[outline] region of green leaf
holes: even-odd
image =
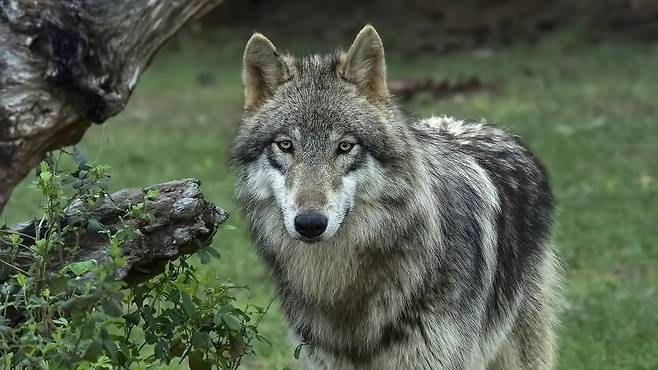
[[[64,270],[72,271],[76,276],[81,276],[93,270],[97,266],[97,262],[94,258],[89,260],[83,261],[69,264],[65,266]]]
[[[157,343],[158,337],[151,331],[145,333],[145,339],[146,343],[151,344]]]
[[[211,255],[208,253],[206,249],[200,249],[196,254],[200,260],[201,264],[204,265],[205,265],[211,262]]]
[[[42,172],[48,172],[50,168],[47,162],[46,161],[42,161],[40,164],[39,169],[38,167],[36,175],[39,177]]]
[[[223,305],[222,305],[218,311],[218,313],[227,313],[232,312],[236,309],[235,308],[232,304],[228,303]]]
[[[183,292],[181,292],[181,297],[183,309],[187,316],[190,317],[194,317],[196,313],[196,307],[193,302],[191,298],[187,293]]]
[[[80,327],[80,338],[83,339],[90,339],[94,337],[96,330],[95,322],[92,320],[85,320],[85,321]]]
[[[187,320],[188,319],[186,315],[178,310],[173,310],[169,312],[169,316],[173,324],[177,326],[184,324]]]
[[[156,344],[154,348],[154,353],[155,357],[163,362],[167,362],[168,360],[168,347],[167,343],[163,340],[159,340]]]
[[[220,312],[216,312],[213,317],[213,320],[214,324],[218,325],[218,326],[222,324],[223,322],[223,314]]]
[[[118,352],[118,356],[117,363],[122,366],[126,366],[125,365],[128,361],[128,355],[122,351],[120,349]],[[113,369],[115,368],[110,365],[109,369]]]
[[[60,293],[65,291],[67,289],[70,278],[68,277],[61,276],[52,279],[48,281],[48,287],[50,290],[52,295],[56,295]]]
[[[137,306],[138,307],[142,307],[145,298],[144,296],[148,291],[148,287],[144,285],[141,285],[133,289],[134,298],[133,301]]]
[[[98,340],[94,340],[89,346],[86,351],[83,358],[91,362],[95,362],[97,360],[100,355],[102,350],[100,341]]]
[[[226,324],[228,328],[234,331],[239,331],[243,328],[241,324],[234,316],[230,315],[226,314],[228,315],[223,315],[223,320],[225,324]]]
[[[66,301],[60,303],[60,308],[65,312],[83,312],[90,309],[98,303],[98,297],[94,294],[85,294],[85,295],[74,297]]]
[[[146,193],[145,198],[145,199],[150,200],[154,200],[159,195],[160,191],[159,189],[151,189]]]
[[[32,247],[35,252],[40,255],[44,255],[48,253],[48,247],[49,245],[48,240],[44,239],[40,239],[40,240],[35,241],[35,243]]]
[[[195,331],[192,336],[191,342],[194,347],[198,349],[204,349],[208,348],[209,344],[209,338],[207,333],[200,331]]]
[[[27,282],[27,278],[24,274],[20,273],[19,273],[15,275],[15,278],[17,282],[20,287],[24,288]]]
[[[167,299],[173,302],[177,302],[180,298],[180,292],[178,289],[174,289],[168,294]]]
[[[118,350],[115,344],[112,340],[108,338],[109,339],[103,339],[102,342],[102,347],[107,355],[111,358],[113,362],[117,361]]]
[[[106,299],[101,303],[104,312],[109,316],[114,317],[121,317],[123,314],[123,310],[120,304],[116,301],[112,299]]]
[[[20,235],[11,233],[13,234],[9,234],[8,238],[10,243],[14,246],[16,246],[21,243],[23,242],[23,240]]]
[[[127,314],[126,313],[123,317],[126,321],[127,322],[133,325],[138,325],[140,322],[141,317],[139,311],[135,311],[135,312]]]
[[[66,318],[62,317],[59,318],[55,319],[54,318],[53,323],[54,323],[61,326],[66,327],[70,326],[69,325],[69,321]]]
[[[51,179],[52,178],[52,174],[49,171],[47,167],[44,167],[42,165],[42,169],[39,175],[39,176],[42,180],[47,181]],[[45,168],[45,170],[43,169]]]
[[[217,259],[221,258],[221,254],[215,249],[211,247],[207,247],[205,250],[213,257]]]
[[[94,369],[111,369],[115,368],[112,365],[111,360],[107,357],[103,355],[104,356],[100,356],[100,357],[95,364]]]

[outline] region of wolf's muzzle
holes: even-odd
[[[309,239],[313,239],[322,235],[326,229],[328,224],[328,218],[316,210],[309,210],[301,213],[295,217],[294,222],[295,230],[302,236]]]

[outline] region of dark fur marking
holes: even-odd
[[[498,266],[494,275],[493,290],[487,306],[488,323],[495,322],[497,318],[503,317],[507,309],[517,296],[527,276],[537,274],[528,270],[530,266],[534,266],[533,261],[538,261],[544,251],[544,244],[549,237],[552,224],[553,199],[544,168],[516,137],[509,137],[518,152],[512,152],[501,150],[494,152],[483,151],[482,148],[469,148],[470,154],[474,156],[487,172],[498,190],[499,194],[501,210],[496,219],[496,225],[498,237],[497,260]],[[511,186],[516,181],[517,187]]]
[[[267,151],[267,159],[269,164],[278,171],[281,172],[282,170],[282,166],[276,159],[272,148],[270,147]]]
[[[366,163],[367,159],[367,154],[366,150],[362,148],[359,153],[355,156],[350,164],[350,165],[347,170],[348,173],[356,171],[364,167]]]

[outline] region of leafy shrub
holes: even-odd
[[[189,260],[190,256],[182,256],[169,262],[162,273],[146,281],[129,283],[113,279],[113,271],[124,263],[122,247],[135,233],[126,221],[118,229],[110,230],[84,212],[74,215],[79,221],[62,226],[61,220],[75,201],[92,207],[99,199],[108,197],[104,181],[108,176],[109,167],[105,165],[87,165],[75,151],[76,166],[71,170],[59,170],[60,160],[51,159],[41,164],[34,186],[41,192],[43,216],[37,223],[35,235],[23,235],[5,228],[0,229],[0,261],[4,269],[11,271],[0,287],[0,369],[132,369],[161,368],[188,360],[191,369],[210,369],[213,365],[222,369],[233,369],[238,367],[243,356],[253,352],[250,344],[253,339],[262,340],[256,328],[265,310],[252,306],[242,309],[235,306],[231,290],[237,287],[220,284],[216,278],[209,282]],[[94,259],[69,263],[53,269],[52,253],[67,261],[76,261],[79,245],[66,243],[84,229],[101,233],[108,238],[110,263],[101,263]],[[122,215],[122,220],[150,219],[145,206],[158,194],[150,191],[142,202],[133,205]],[[206,248],[197,253],[202,264],[220,256],[215,249]]]

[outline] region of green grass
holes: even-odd
[[[453,78],[475,76],[498,85],[497,91],[436,102],[429,97],[416,99],[408,108],[417,115],[444,114],[491,120],[520,134],[549,168],[558,202],[556,241],[566,270],[566,306],[562,316],[559,359],[560,369],[658,369],[658,118],[658,44],[585,46],[549,40],[540,45],[521,46],[499,51],[487,58],[464,53],[434,58],[406,58],[392,54],[389,61],[391,79],[430,76]],[[207,272],[250,287],[240,301],[266,305],[274,291],[270,279],[251,246],[233,198],[233,180],[226,163],[230,139],[239,122],[242,97],[240,78],[241,46],[247,35],[220,34],[211,42],[182,43],[161,53],[143,77],[126,111],[104,125],[91,128],[80,146],[89,158],[108,163],[113,167],[112,189],[150,184],[185,177],[201,178],[206,197],[232,212],[230,223],[238,229],[221,231],[214,242],[223,255]],[[273,344],[257,346],[258,357],[245,362],[248,369],[296,368],[279,307],[275,303],[260,327]],[[29,178],[16,191],[2,218],[11,224],[35,213],[35,192],[29,188]],[[206,86],[199,83],[199,74],[214,75],[214,84]]]

